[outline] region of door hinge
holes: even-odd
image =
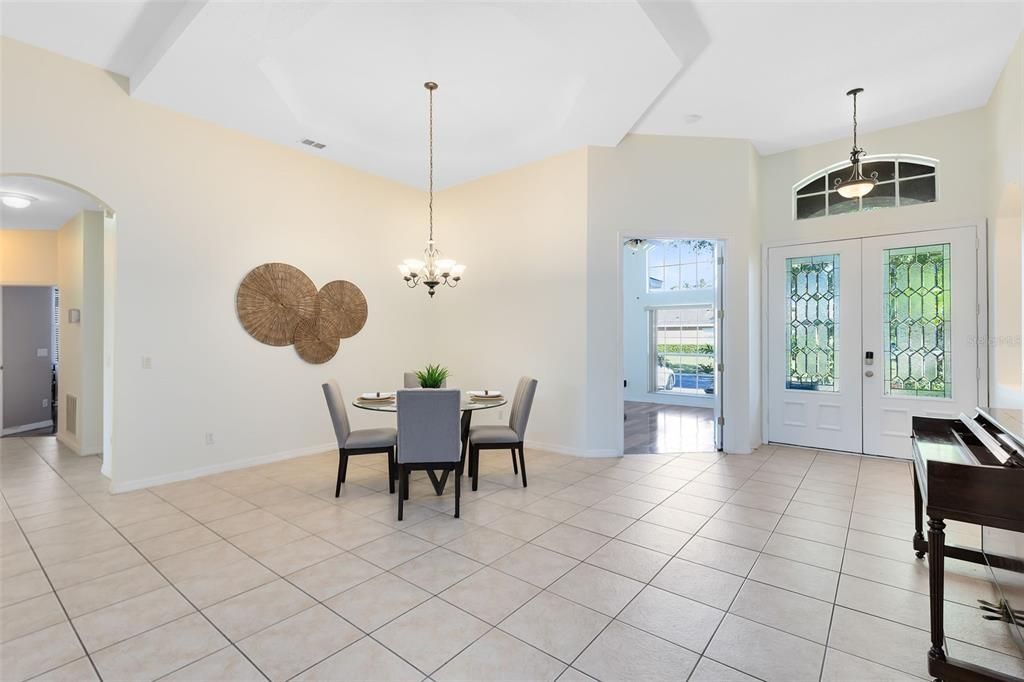
[[[719,416],[717,420],[717,423],[720,425],[724,425],[725,423],[725,421],[724,416]]]
[[[723,265],[724,263],[724,256],[718,256],[717,259],[717,264],[719,265]]]
[[[724,319],[724,309],[720,308],[717,312],[718,319]]]
[[[718,366],[718,372],[720,373],[724,372],[724,363],[719,363]]]

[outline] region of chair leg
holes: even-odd
[[[406,489],[408,483],[407,478],[407,474],[403,465],[401,464],[397,464],[399,481],[398,500],[398,521],[402,521],[404,512],[404,504]]]
[[[395,448],[392,447],[387,449],[388,463],[389,491],[390,495],[395,493],[395,481],[396,477],[395,464]]]
[[[460,518],[460,509],[461,487],[461,475],[455,477],[455,509],[454,518]]]
[[[342,483],[346,482],[347,474],[347,470],[349,459],[349,454],[342,454],[341,473],[341,479]]]
[[[518,464],[517,466],[516,451],[514,447],[510,449],[511,454],[514,472],[517,476],[519,472]]]
[[[345,456],[340,448],[339,450],[339,461],[335,496],[337,499],[340,495],[340,491],[342,483],[343,482],[345,473],[344,468]]]
[[[471,458],[472,480],[472,491],[478,491],[479,466],[479,447],[471,447]]]
[[[519,448],[519,462],[522,479],[523,488],[527,488],[527,477],[525,463],[524,450],[524,446],[520,443]]]

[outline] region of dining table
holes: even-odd
[[[496,393],[497,397],[485,397],[477,398],[464,392],[460,396],[461,426],[461,440],[462,446],[461,459],[465,464],[468,446],[468,439],[473,413],[477,411],[496,408],[506,405],[508,401],[503,394]],[[351,404],[357,408],[372,411],[397,413],[397,395],[394,391],[377,393],[376,396],[395,396],[388,399],[382,399],[376,398],[365,400],[360,397],[354,399]],[[439,481],[434,475],[430,476],[438,496],[443,492],[444,483]],[[446,474],[441,481],[448,479]]]

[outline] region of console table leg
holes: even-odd
[[[923,499],[921,493],[916,467],[913,467],[914,502],[915,516],[915,533],[913,539],[913,545],[916,552],[916,557],[921,560],[925,555],[925,539],[923,533]]]
[[[944,639],[943,605],[944,595],[944,534],[945,522],[940,518],[933,518],[929,517],[928,546],[931,645],[928,655],[930,659],[945,660],[945,655],[943,647]]]

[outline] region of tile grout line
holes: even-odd
[[[562,484],[562,489],[575,485],[585,480],[596,477],[605,478],[628,484],[616,490],[614,490],[607,488],[589,488],[590,490],[594,490],[595,492],[606,493],[606,495],[600,500],[589,505],[585,505],[578,513],[582,513],[588,509],[593,509],[595,506],[600,504],[611,497],[615,497],[620,495],[624,489],[629,487],[633,485],[643,485],[645,484],[635,482],[641,479],[638,479],[631,481],[627,479],[616,479],[612,477],[608,476],[604,476],[605,470],[612,467],[604,467],[606,468],[598,471],[587,471],[583,479],[577,479],[575,483],[566,483],[562,481],[558,481],[557,479],[550,479],[557,483]],[[682,485],[678,488],[676,488],[674,492],[669,492],[667,496],[661,500],[663,501],[658,503],[653,503],[652,509],[661,505],[664,501],[666,499],[676,492],[684,491],[687,486],[695,482],[699,484],[712,485],[717,485],[714,483],[710,483],[706,481],[698,481],[697,479],[704,475],[708,473],[709,470],[717,464],[723,461],[724,458],[720,456],[720,457],[713,462],[707,463],[700,471],[696,472],[694,476],[687,480],[681,479],[676,479],[682,481]],[[633,546],[641,547],[647,549],[651,549],[635,543],[633,543],[627,540],[623,540],[615,536],[607,536],[603,534],[605,533],[600,533],[605,539],[601,546],[592,551],[588,556],[581,560],[574,557],[570,557],[575,563],[574,568],[569,570],[574,570],[576,566],[577,566],[581,563],[585,563],[589,558],[592,554],[598,551],[603,547],[610,543],[612,539],[620,539],[620,541],[630,544]],[[159,498],[163,501],[166,502],[170,505],[175,507],[181,510],[181,512],[187,515],[191,518],[195,519],[200,526],[209,528],[204,522],[200,521],[194,517],[187,511],[183,509],[177,507],[171,499],[173,498],[164,498],[157,494],[154,495]],[[758,480],[752,478],[757,472],[762,470],[762,469],[768,461],[768,459],[763,459],[757,468],[750,471],[746,476],[744,480],[745,483],[754,480]],[[529,514],[532,512],[525,511],[523,506],[517,506],[519,507],[512,506],[508,506],[502,505],[506,510],[509,514],[517,512],[525,513]],[[719,513],[717,510],[715,514],[709,515],[705,518],[705,520],[697,530],[693,534],[687,534],[691,536],[686,541],[687,544],[691,540],[693,536],[697,535],[710,518],[717,518],[716,514]],[[307,496],[313,499],[323,499],[318,495],[312,492],[308,492],[301,488],[294,488],[301,494]],[[459,538],[454,538],[440,545],[439,545],[430,540],[426,540],[429,544],[434,545],[432,549],[427,551],[432,551],[437,548],[443,548],[448,549],[444,546],[452,542]],[[772,529],[768,529],[760,528],[756,526],[748,526],[741,521],[737,522],[738,521],[728,521],[731,523],[735,523],[752,528],[756,528],[760,530],[767,530],[770,536],[773,532],[779,532]],[[649,472],[640,472],[645,474],[645,476],[640,478],[652,475],[656,475],[657,470],[666,464],[671,462],[673,460],[669,459],[669,461],[665,462],[660,465],[655,469]],[[634,526],[638,520],[642,520],[642,517],[639,519],[636,518],[627,514],[628,515],[620,515],[631,520],[627,528]],[[564,524],[568,525],[574,528],[578,528],[575,526],[571,526],[571,524],[566,524],[567,519],[565,520],[559,521],[556,519],[549,519],[547,520],[552,521],[556,524],[551,528],[555,528],[560,525]],[[524,541],[520,547],[524,546],[527,544],[533,544],[536,539],[545,533],[541,533],[528,541]],[[300,526],[297,527],[301,528],[306,533],[306,537],[315,537],[319,538],[320,536],[315,533],[308,531]],[[558,490],[554,492],[550,492],[545,494],[541,496],[542,499],[546,498],[561,499],[559,498],[553,498],[553,495],[557,494]],[[393,569],[389,569],[381,572],[381,576],[383,573],[387,573],[400,579],[405,580],[405,579],[392,572]],[[445,603],[449,603],[442,597],[440,593],[446,591],[441,589],[441,592],[433,593],[432,592],[432,597],[437,597],[445,601]],[[222,488],[218,488],[237,498],[243,500],[246,499],[241,497],[236,495],[229,490]],[[262,563],[260,560],[251,555],[247,552],[243,550],[243,554],[250,558],[251,558],[255,561]],[[678,556],[678,555],[682,548],[673,555],[664,555],[669,557],[669,562],[673,558],[682,558]],[[439,518],[439,515],[435,512],[439,511],[436,508],[427,506],[427,509],[435,513],[436,518]],[[283,522],[293,526],[296,524],[292,523],[294,518],[290,520],[288,519],[281,519]],[[277,480],[272,478],[268,478],[267,480],[271,480],[275,482],[275,484],[280,485],[288,485]],[[285,579],[286,582],[291,582],[287,580],[287,576],[282,576],[272,569],[270,570],[281,578]],[[392,528],[392,532],[406,532],[400,529],[399,529],[394,526],[389,526]],[[493,532],[499,532],[492,528],[490,528],[486,525],[480,525],[479,528],[487,528]],[[343,548],[338,547],[339,551],[347,553],[352,554],[352,552]],[[722,505],[729,503],[728,500],[724,501],[714,500],[721,503],[719,508],[720,510]],[[806,478],[812,467],[807,467],[809,468],[805,471],[804,478]],[[491,630],[496,628],[492,626],[481,636],[485,636]],[[406,563],[409,561],[415,560],[418,557],[412,557],[402,563]],[[729,488],[733,491],[732,494],[734,494],[740,489],[736,488]],[[477,571],[482,570],[482,566],[469,575],[474,575]],[[794,496],[800,488],[799,486],[794,489]],[[477,499],[481,500],[486,499],[487,496],[481,496]],[[791,496],[787,505],[793,502],[792,496]],[[764,550],[763,545],[761,549],[758,553],[762,554]],[[784,513],[779,515],[779,520],[786,514]],[[506,552],[503,556],[507,555],[508,553],[516,551],[514,549],[509,552]],[[580,529],[587,532],[593,532],[588,529]],[[613,571],[609,571],[612,573],[618,575],[623,575]],[[322,604],[324,602],[319,600],[314,600],[318,603]],[[426,519],[420,523],[425,523],[431,519]],[[777,526],[780,521],[776,519],[775,526]],[[471,576],[465,576],[462,580],[468,579]],[[548,588],[544,588],[540,591],[549,591]],[[346,589],[352,589],[357,586],[354,585]],[[225,539],[230,545],[230,539],[225,538]],[[713,540],[720,543],[724,541],[718,540]],[[352,511],[358,515],[358,513],[350,509],[347,511]],[[623,529],[623,531],[620,531],[619,535],[626,530],[627,529]],[[766,482],[770,484],[777,485],[776,483]],[[399,616],[395,616],[395,618],[399,618],[402,614],[397,615]],[[728,474],[719,474],[723,476],[728,476]],[[470,559],[476,561],[472,557],[466,557]],[[649,585],[651,581],[648,581],[645,585]],[[460,608],[456,605],[451,605],[456,608]],[[134,543],[129,542],[134,548]],[[590,608],[583,604],[582,607]],[[505,487],[506,491],[507,490],[512,488]],[[847,527],[847,533],[849,533],[849,527]],[[449,586],[444,589],[450,589],[451,586]],[[520,609],[526,604],[519,606]],[[543,547],[540,545],[534,545],[538,547]],[[748,546],[743,548],[749,550]],[[499,490],[497,491],[491,491],[494,492],[502,492]],[[808,540],[807,538],[799,538],[801,539]],[[255,588],[250,589],[258,589],[259,585]],[[574,600],[568,599],[571,603]],[[341,507],[342,509],[346,509],[346,507]],[[759,511],[764,512],[764,510],[756,510]],[[615,512],[608,512],[613,514],[617,512]],[[364,515],[363,514],[364,518],[369,518]],[[726,519],[717,519],[721,521]],[[550,587],[553,582],[547,586]],[[532,647],[529,643],[525,643],[528,645]],[[825,480],[823,479],[814,479],[817,480]],[[78,496],[81,497],[81,495],[79,492]],[[638,499],[636,498],[627,498],[630,499]],[[532,601],[532,597],[531,599],[526,602]],[[749,575],[749,571],[748,569],[747,575]],[[472,529],[477,531],[477,528]],[[249,502],[247,499],[246,501],[248,504]],[[637,500],[642,502],[644,500]],[[652,504],[650,503],[644,502],[647,504]],[[515,539],[520,540],[519,537]],[[551,592],[552,595],[556,593]],[[566,599],[565,596],[561,598]],[[231,641],[229,638],[228,640],[230,643]],[[723,543],[726,544],[732,544],[730,543]],[[593,566],[593,565],[594,564],[587,564]],[[603,570],[610,570],[608,569],[602,569]],[[233,598],[232,596],[227,599]],[[316,513],[315,511],[310,513]],[[176,532],[175,530],[170,532]],[[864,532],[870,532],[869,530]],[[740,544],[739,547],[743,547]],[[183,551],[189,551],[188,549]],[[459,556],[465,556],[464,554]],[[302,568],[297,570],[303,570]],[[499,568],[494,570],[500,570]],[[628,578],[630,576],[624,576]],[[461,580],[455,583],[461,582]],[[778,589],[784,589],[783,587]],[[335,655],[333,652],[331,655]],[[457,654],[453,658],[459,655]],[[765,472],[768,473],[773,473],[771,472]],[[588,487],[586,486],[580,486],[583,487]],[[829,493],[823,493],[826,494],[831,494]],[[850,513],[853,514],[852,510]],[[795,537],[800,537],[798,536],[792,536]],[[448,550],[451,551],[456,551],[454,550]],[[653,551],[658,551],[656,550],[650,550]],[[632,471],[636,470],[630,469]],[[827,480],[823,482],[828,482]],[[818,492],[823,492],[822,490]],[[623,497],[628,497],[627,495]],[[476,499],[472,501],[477,501]],[[340,506],[339,504],[335,506]],[[529,506],[528,504],[524,506]],[[545,516],[541,518],[546,518]],[[784,535],[786,533],[781,533]],[[514,537],[513,535],[509,537]],[[420,539],[425,539],[424,537]],[[363,544],[368,544],[367,542]],[[683,547],[685,548],[685,543]],[[189,549],[194,549],[193,547]],[[354,554],[353,554],[355,556],[359,556]],[[310,565],[315,565],[314,563]],[[396,566],[392,568],[397,568]],[[655,573],[655,578],[657,575]],[[238,596],[237,594],[233,596]],[[559,594],[555,596],[560,596]],[[577,601],[573,603],[578,603]],[[471,616],[473,614],[468,614]],[[497,561],[498,559],[493,560]],[[383,625],[377,628],[382,627]],[[801,479],[802,481],[805,479]],[[653,580],[654,578],[650,579]],[[220,603],[222,602],[215,602]],[[147,559],[148,562],[148,556]],[[328,598],[334,598],[333,597]],[[222,601],[226,600],[221,600]]]
[[[50,577],[38,556],[34,547],[29,540],[22,527],[18,518],[14,517],[12,512],[12,517],[22,535],[29,546],[29,550],[33,555],[40,571],[46,579],[54,598],[60,607],[66,619],[68,625],[74,634],[85,656],[89,662],[98,679],[102,679],[89,651],[85,646],[64,605],[57,592]],[[51,672],[67,664],[79,659],[77,658],[72,661],[61,664],[32,676],[35,677]],[[7,505],[6,496],[2,491],[0,491],[0,497]],[[43,628],[26,634],[21,636],[28,636],[47,628]],[[28,600],[22,600],[14,603],[21,603]]]
[[[150,566],[156,572],[194,609],[195,613],[199,613],[210,625],[215,630],[232,646],[235,646],[236,650],[252,664],[258,670],[269,680],[269,678],[249,659],[247,655],[238,648],[210,619],[199,609],[195,605],[187,596],[182,593],[174,583],[167,579],[166,575],[161,571],[144,555],[135,548],[134,544],[127,539],[120,530],[114,527],[115,531],[121,536],[123,540],[137,552]],[[116,645],[129,640],[135,637],[146,633],[173,622],[189,617],[194,614],[186,614],[186,615],[148,629],[142,632],[133,635],[123,640],[120,640],[100,649],[96,652],[102,651]],[[90,661],[93,665],[99,679],[102,681],[103,677],[99,672],[98,668],[92,658],[92,654],[95,652],[89,652],[82,643],[83,649],[89,657]],[[63,477],[49,462],[42,458],[45,463],[51,468],[58,477],[66,483],[68,482]],[[197,661],[192,661],[187,664],[169,672],[166,674],[169,674],[188,666]],[[90,503],[79,495],[94,512],[102,514],[95,509]],[[55,590],[55,595],[61,603],[63,609],[63,603]],[[69,621],[74,629],[74,626],[69,617]],[[75,628],[76,636],[78,635],[77,630]],[[49,581],[49,577],[47,573],[47,577]],[[79,637],[80,643],[82,639]],[[209,652],[213,654],[217,652]],[[43,568],[44,572],[45,574],[45,568]]]

